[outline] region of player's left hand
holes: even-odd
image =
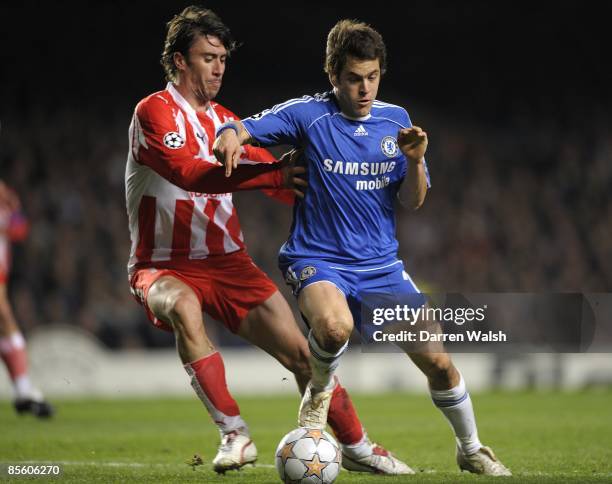
[[[410,162],[418,163],[422,162],[428,143],[427,133],[417,126],[413,126],[410,128],[401,129],[398,133],[398,137],[397,139],[399,148]]]

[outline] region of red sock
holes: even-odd
[[[229,392],[226,382],[224,364],[220,353],[215,352],[196,361],[183,365],[191,378],[191,384],[199,398],[203,402],[214,421],[224,434],[242,427],[246,428],[246,424],[240,416],[239,407]]]
[[[0,355],[6,366],[11,379],[13,381],[22,376],[27,374],[28,366],[24,339],[20,333],[14,333],[6,337],[0,338]]]
[[[354,444],[360,441],[364,436],[362,426],[347,392],[339,383],[336,378],[336,385],[333,390],[332,397],[328,414],[328,422],[332,428],[339,442],[347,445]]]

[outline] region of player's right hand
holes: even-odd
[[[229,177],[234,169],[236,169],[241,155],[241,146],[236,132],[232,129],[225,129],[215,140],[213,147],[214,154],[218,162],[225,166],[225,176]]]
[[[296,166],[296,164],[303,165],[303,150],[294,149],[283,154],[280,159],[282,166],[281,170],[283,177],[283,188],[291,189],[297,197],[304,198],[306,189],[309,183],[300,176],[305,174],[307,170],[304,166]]]

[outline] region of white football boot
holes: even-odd
[[[405,463],[394,456],[383,447],[368,440],[366,444],[371,448],[371,453],[367,456],[356,459],[351,458],[343,448],[342,466],[349,471],[360,472],[366,472],[385,475],[400,475],[415,474],[415,472]]]
[[[327,418],[332,395],[333,389],[318,392],[313,395],[311,387],[311,383],[309,383],[306,388],[300,405],[298,417],[298,425],[301,427],[316,429],[325,429],[327,422]]]
[[[245,432],[241,432],[242,428],[224,434],[217,454],[212,462],[214,470],[218,473],[224,473],[229,470],[234,470],[239,469],[245,465],[250,463],[254,463],[257,459],[257,450],[249,435]]]
[[[491,448],[483,446],[476,453],[468,455],[464,454],[461,449],[457,447],[456,459],[458,465],[462,471],[468,471],[472,473],[493,476],[510,476],[512,475],[511,471],[502,464],[496,457]]]

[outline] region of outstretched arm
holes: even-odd
[[[225,177],[223,167],[212,162],[197,158],[188,145],[188,133],[180,133],[172,113],[162,100],[153,100],[153,102],[139,106],[136,111],[131,128],[131,147],[133,156],[136,161],[149,167],[172,183],[185,190],[207,193],[226,193],[235,191],[268,188],[292,187],[293,173],[290,168],[275,164],[241,165],[232,179]],[[172,145],[167,140],[170,135],[177,138]]]
[[[400,189],[399,197],[401,202],[414,210],[418,209],[423,203],[427,192],[427,179],[424,162],[424,157],[428,143],[427,133],[417,126],[411,126],[413,127],[401,129],[398,134],[398,143],[399,147],[408,160],[408,168],[406,178]]]

